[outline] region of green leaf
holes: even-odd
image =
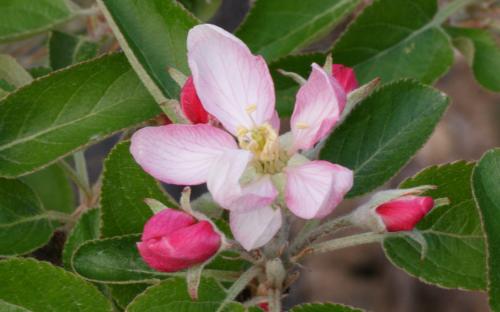
[[[221,4],[223,0],[180,0],[181,3],[199,19],[202,21],[207,21],[215,15]]]
[[[98,45],[89,41],[82,37],[78,37],[65,33],[57,31],[52,31],[49,41],[49,55],[50,65],[53,70],[55,70],[63,68],[79,62],[85,61],[96,56],[98,51]]]
[[[453,62],[453,51],[446,33],[440,27],[441,19],[435,19],[438,7],[436,0],[377,0],[363,11],[336,43],[333,50],[333,59],[334,63],[340,63],[354,68],[359,82],[363,84],[377,77],[381,77],[383,82],[409,77],[417,79],[425,83],[431,83],[441,76],[449,69]]]
[[[95,208],[87,211],[83,214],[82,214],[80,218],[69,234],[64,246],[62,258],[65,269],[71,270],[71,261],[73,254],[80,245],[87,241],[96,239],[99,237],[100,223],[100,213],[99,209]]]
[[[166,98],[177,99],[180,89],[168,73],[168,69],[172,67],[188,75],[186,39],[189,30],[199,22],[176,1],[170,0],[131,1],[113,0],[98,0],[99,4],[121,46],[133,67],[158,103],[164,103]],[[176,113],[172,111],[167,115],[173,122],[177,121]]]
[[[9,260],[0,261],[0,299],[8,303],[36,312],[58,311],[63,312],[74,311],[89,312],[112,311],[111,305],[100,293],[95,287],[72,274],[60,268],[55,267],[48,263],[40,262],[30,259],[11,259]]]
[[[72,263],[73,270],[80,275],[91,281],[110,283],[137,283],[146,282],[150,283],[171,276],[168,274],[159,272],[152,269],[143,261],[136,247],[136,243],[140,241],[140,234],[132,234],[130,235],[118,236],[111,238],[98,240],[88,241],[81,245],[73,254]]]
[[[28,310],[19,306],[11,304],[2,300],[0,300],[0,311],[5,312],[30,312],[30,310]]]
[[[480,29],[459,28],[453,27],[447,27],[446,30],[454,39],[466,39],[470,41],[474,47],[472,56],[471,65],[476,79],[482,86],[492,91],[500,92],[500,77],[498,74],[500,71],[500,48],[492,34],[486,30]],[[462,53],[465,52],[457,46]]]
[[[359,195],[372,190],[385,182],[400,170],[426,141],[441,117],[448,103],[448,97],[434,89],[409,80],[402,80],[380,88],[358,105],[354,110],[334,133],[328,138],[320,156],[323,159],[340,164],[354,170],[355,176],[354,186],[349,193],[349,196]]]
[[[33,79],[29,73],[12,57],[4,54],[0,54],[0,78],[10,85],[16,88],[19,88],[27,84],[31,83]],[[5,91],[13,91],[11,90],[5,89]]]
[[[74,196],[72,186],[63,169],[56,164],[55,164],[36,172],[20,178],[21,180],[29,186],[38,196],[42,202],[45,209],[50,210],[59,211],[65,213],[71,213],[74,209]]]
[[[309,1],[297,0],[257,0],[244,22],[236,33],[250,48],[253,52],[264,56],[267,61],[272,61],[301,49],[320,37],[325,35],[347,15],[357,7],[359,0],[334,0],[316,1],[313,6]]]
[[[159,109],[131,68],[122,53],[103,57],[87,63],[83,63],[42,78],[15,92],[0,102],[0,165],[0,176],[11,177],[23,175],[46,166],[86,145],[94,143],[124,128],[135,125],[160,113]]]
[[[291,116],[294,107],[296,94],[300,86],[292,79],[283,75],[278,72],[279,69],[296,73],[307,79],[311,71],[311,67],[312,63],[317,63],[322,65],[325,61],[326,55],[319,53],[315,53],[313,54],[307,54],[291,56],[288,56],[270,64],[269,66],[276,90],[276,109],[281,117]]]
[[[36,194],[25,184],[17,180],[0,179],[0,255],[16,255],[28,253],[46,244],[52,235],[54,228],[48,216]]]
[[[123,309],[125,309],[137,296],[145,291],[150,285],[146,284],[128,284],[124,285],[116,284],[110,284],[108,286],[111,292],[111,295],[117,304]]]
[[[434,209],[417,225],[417,229],[421,232],[428,244],[428,250],[425,258],[421,260],[421,246],[408,235],[404,234],[400,237],[385,239],[384,244],[385,253],[394,264],[414,276],[428,283],[434,284],[442,287],[472,290],[482,290],[486,288],[485,274],[485,248],[479,215],[474,203],[470,182],[473,164],[462,162],[430,167],[401,184],[400,188],[408,188],[423,185],[435,185],[437,189],[429,191],[424,195],[432,196],[434,199],[448,197],[451,205],[440,206]]]
[[[296,306],[289,311],[291,312],[362,312],[362,310],[350,307],[344,305],[328,303],[315,303],[313,304],[305,304],[298,306]]]
[[[146,222],[153,214],[151,210],[144,201],[145,198],[152,198],[161,202],[171,208],[176,207],[175,201],[166,194],[156,180],[144,171],[135,161],[130,152],[130,142],[122,142],[115,147],[105,161],[101,193],[102,225],[102,235],[105,237],[128,234],[141,233]]]
[[[147,283],[153,283],[171,276],[185,275],[181,272],[177,273],[164,273],[151,269],[142,259],[135,244],[140,241],[140,234],[130,234],[111,238],[89,241],[86,242],[79,247],[74,254],[72,260],[72,267],[75,272],[89,280],[98,282],[118,284]],[[206,269],[202,274],[206,276],[214,276],[223,281],[231,281],[238,276],[239,272],[220,270],[216,270]]]
[[[189,297],[187,290],[187,285],[185,280],[181,278],[172,278],[149,288],[140,296],[135,299],[127,308],[127,312],[142,312],[144,311],[153,312],[216,312],[222,302],[227,294],[215,280],[203,278],[200,283],[198,294],[198,299],[194,301]],[[223,311],[244,312],[244,307],[237,303],[230,303]]]
[[[500,149],[496,148],[485,153],[474,169],[472,182],[474,197],[480,213],[486,241],[487,266],[487,270],[489,301],[492,311],[500,311]]]
[[[20,39],[42,32],[46,31],[56,26],[69,20],[75,16],[74,5],[70,7],[70,2],[66,0],[0,0],[0,19],[2,22],[0,25],[0,42]]]

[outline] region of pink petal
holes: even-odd
[[[312,147],[328,133],[336,123],[345,104],[346,100],[346,95],[336,81],[319,66],[313,63],[311,73],[307,81],[299,90],[296,97],[295,105],[291,120],[291,127],[294,140],[293,151],[300,149],[308,149]]]
[[[201,123],[206,124],[209,120],[209,116],[203,107],[201,102],[198,96],[193,82],[193,78],[190,76],[186,81],[181,91],[180,96],[180,100],[181,108],[184,114],[193,124],[197,124]]]
[[[346,193],[351,189],[353,181],[353,175],[352,171],[344,167],[324,161],[312,161],[299,166],[286,168],[287,181],[285,192],[285,200],[289,209],[296,215],[305,219],[322,218],[330,214],[334,209],[343,199]]]
[[[332,69],[332,75],[338,82],[343,89],[346,94],[350,92],[358,87],[358,82],[354,71],[352,68],[339,64],[333,64]]]
[[[207,182],[207,186],[215,201],[225,209],[234,210],[246,210],[266,206],[272,203],[278,194],[268,175],[258,177],[256,181],[242,187],[240,183],[240,179],[249,162],[253,157],[251,153],[245,150],[229,150],[220,156],[214,163],[210,170]]]
[[[282,218],[280,209],[274,209],[268,206],[260,208],[257,208],[243,212],[230,211],[230,227],[235,238],[246,250],[250,250],[258,248],[269,242],[279,230],[282,224]]]
[[[182,211],[177,210],[173,209],[167,208],[154,215],[146,222],[141,239],[142,241],[146,241],[151,239],[158,238],[168,235],[175,231],[185,227],[187,227],[197,222],[192,216]]]
[[[237,148],[236,142],[231,135],[222,130],[209,125],[200,124],[196,125],[185,125],[173,124],[159,127],[147,127],[139,130],[132,136],[131,152],[138,164],[147,172],[157,179],[167,183],[182,185],[194,185],[206,182],[210,166],[215,159],[226,150]]]
[[[273,82],[267,66],[262,56],[254,56],[243,42],[233,35],[214,25],[204,24],[196,26],[189,31],[188,38],[188,60],[198,95],[205,109],[222,123],[226,129],[234,134],[239,127],[251,128],[255,124],[261,124],[270,121],[273,116],[275,99]],[[256,110],[250,113],[252,105]]]
[[[376,213],[381,216],[387,230],[391,232],[404,231],[411,231],[415,226],[434,206],[434,202],[432,197],[412,196],[404,196],[385,203],[376,208]]]

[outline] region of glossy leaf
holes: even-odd
[[[275,62],[271,63],[269,67],[272,75],[276,91],[276,108],[281,117],[291,116],[294,106],[296,96],[299,86],[294,80],[279,73],[278,70],[283,70],[296,73],[307,79],[311,71],[311,66],[313,62],[322,65],[325,61],[326,55],[319,53],[315,53],[313,54],[309,54],[290,56],[285,57]]]
[[[57,31],[52,31],[49,41],[49,55],[50,65],[53,70],[60,69],[79,62],[85,61],[94,57],[97,56],[98,48],[97,44],[90,42],[84,38]]]
[[[62,258],[65,269],[71,270],[71,261],[73,254],[80,245],[87,241],[96,239],[99,237],[100,223],[100,213],[99,209],[91,209],[84,213],[80,218],[69,234],[64,246]]]
[[[354,67],[358,81],[363,84],[379,76],[384,83],[401,78],[414,78],[426,83],[431,83],[441,76],[449,69],[453,62],[453,51],[446,33],[440,27],[441,20],[435,18],[438,8],[436,0],[378,0],[364,10],[336,43],[333,50],[333,61],[350,67]]]
[[[1,79],[11,86],[15,88],[19,88],[27,84],[31,83],[33,79],[29,73],[12,57],[4,54],[0,54],[0,79]],[[7,91],[13,91],[8,88],[1,88]]]
[[[244,22],[236,33],[250,48],[253,52],[264,56],[269,62],[297,51],[315,40],[325,35],[346,16],[354,10],[360,2],[359,0],[336,0],[316,1],[313,6],[309,1],[297,0],[257,0]]]
[[[15,255],[24,254],[32,251],[46,244],[52,235],[54,227],[36,194],[25,184],[17,180],[0,179],[0,256]]]
[[[473,29],[449,27],[445,29],[452,37],[459,40],[462,39],[468,40],[472,44],[473,50],[466,53],[472,52],[471,64],[475,77],[480,84],[491,91],[500,92],[500,77],[498,74],[500,71],[500,47],[496,42],[495,37],[486,30],[480,29]],[[463,53],[465,52],[459,46],[455,45]]]
[[[192,12],[196,17],[202,21],[207,21],[215,15],[221,4],[223,0],[179,0],[183,4],[185,8]]]
[[[108,287],[110,290],[111,295],[119,307],[120,307],[124,310],[137,296],[145,291],[150,285],[146,284],[128,284],[124,285],[116,284],[109,284]]]
[[[45,312],[49,311],[58,312],[78,311],[83,312],[109,312],[113,311],[111,304],[105,298],[96,288],[89,283],[62,269],[45,262],[40,262],[30,259],[23,259],[15,258],[13,259],[0,261],[0,300],[29,310],[35,312]]]
[[[161,279],[177,275],[183,275],[183,273],[164,273],[153,270],[143,261],[137,249],[136,245],[140,240],[140,234],[131,234],[105,239],[89,241],[80,246],[74,254],[72,261],[73,270],[87,279],[93,281],[108,283],[124,284],[129,283],[147,283],[156,282]],[[218,278],[225,281],[232,281],[240,273],[231,271],[205,269],[203,274],[207,276],[214,276],[217,274]]]
[[[448,100],[444,94],[434,89],[409,80],[404,80],[380,87],[360,104],[334,132],[328,139],[320,155],[321,158],[347,167],[355,171],[355,183],[348,195],[353,196],[368,192],[381,185],[399,171],[411,158],[426,141],[434,129],[447,106]]]
[[[298,306],[294,307],[289,311],[292,312],[362,312],[362,310],[350,307],[344,305],[328,303],[315,303],[313,304],[305,304]]]
[[[224,300],[226,294],[223,288],[214,280],[205,278],[201,280],[198,292],[198,299],[194,301],[189,297],[187,290],[187,285],[185,280],[181,278],[172,278],[152,287],[148,288],[145,293],[134,300],[127,308],[127,312],[140,312],[144,311],[153,312],[215,312],[220,307],[220,303]],[[231,303],[221,311],[230,312],[245,312],[243,306],[237,303]]]
[[[428,248],[425,258],[421,260],[421,246],[408,235],[397,238],[389,238],[384,241],[384,247],[386,254],[393,263],[410,274],[426,282],[448,288],[458,288],[472,290],[482,290],[486,288],[485,274],[485,248],[479,215],[473,199],[470,182],[473,167],[472,163],[459,162],[440,166],[435,166],[428,168],[401,184],[401,188],[408,188],[423,185],[434,185],[438,188],[424,193],[435,198],[449,198],[450,205],[440,206],[432,210],[417,226],[428,244]]]
[[[56,164],[55,164],[31,174],[22,177],[21,180],[29,186],[33,190],[43,203],[43,207],[47,210],[53,210],[65,213],[71,213],[74,209],[74,204],[75,204],[72,186],[63,169]]]
[[[66,0],[39,0],[35,1],[29,0],[0,0],[0,19],[2,22],[0,26],[0,42],[19,39],[42,32],[46,31],[58,25],[67,21],[75,16],[75,11],[76,7]]]
[[[162,190],[158,182],[142,169],[134,160],[129,150],[130,146],[130,142],[124,142],[117,145],[109,155],[104,164],[104,171],[102,185],[101,207],[102,211],[102,235],[105,237],[110,237],[118,235],[141,233],[146,222],[153,214],[150,208],[143,200],[147,198],[152,198],[158,200],[168,207],[173,208],[177,206],[174,200]]]
[[[98,2],[122,48],[127,56],[132,66],[158,103],[164,103],[166,98],[177,99],[180,89],[168,73],[168,69],[172,67],[184,73],[189,74],[187,63],[187,50],[186,43],[188,30],[197,24],[197,20],[176,1],[170,0],[132,1],[110,0],[99,0]],[[172,112],[168,115],[172,121],[176,122],[176,114]]]
[[[83,146],[94,143],[124,128],[132,126],[151,118],[161,112],[131,68],[122,54],[116,54],[78,65],[42,78],[19,90],[0,102],[0,160],[0,176],[11,177],[23,175],[48,165]]]
[[[500,311],[500,149],[496,148],[486,153],[478,163],[473,172],[473,187],[474,197],[480,212],[482,223],[486,241],[487,267],[488,289],[490,306],[492,311]]]

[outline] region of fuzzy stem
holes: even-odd
[[[327,235],[334,233],[342,228],[352,225],[349,215],[331,220],[319,226],[318,225],[317,221],[313,221],[310,223],[306,224],[295,240],[290,249],[292,254],[302,249],[309,243],[313,242],[318,239]],[[318,226],[314,228],[314,226]]]
[[[225,306],[231,301],[233,301],[241,291],[245,289],[248,284],[259,274],[263,271],[261,266],[252,266],[240,276],[238,280],[235,281],[232,285],[227,291],[226,297],[219,307],[216,312],[224,311]]]
[[[76,173],[79,178],[80,182],[85,186],[85,190],[89,190],[88,192],[83,189],[80,189],[80,203],[89,202],[92,197],[92,194],[90,186],[85,156],[84,155],[84,151],[79,151],[73,154],[75,165]]]
[[[282,310],[281,297],[281,290],[279,289],[270,289],[268,293],[269,307],[269,312],[281,312]]]
[[[79,190],[83,192],[87,198],[91,198],[92,196],[92,192],[89,186],[81,178],[78,174],[66,161],[62,160],[57,164],[65,171],[65,172],[68,177],[76,184],[79,189]]]
[[[292,258],[293,262],[297,262],[303,257],[310,254],[316,254],[328,252],[349,247],[383,241],[382,240],[389,234],[385,233],[380,234],[378,233],[369,232],[340,238],[339,238],[324,242],[318,243],[304,249]]]

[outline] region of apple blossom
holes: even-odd
[[[188,120],[195,124],[202,123],[209,123],[209,115],[204,109],[198,96],[194,85],[192,76],[189,76],[185,82],[181,90],[180,96],[180,100],[181,108],[184,114]]]
[[[351,187],[353,182],[353,171],[339,165],[320,160],[309,160],[301,153],[311,148],[328,134],[338,120],[346,101],[346,93],[332,75],[316,64],[312,64],[312,71],[306,83],[299,88],[291,121],[291,131],[279,137],[280,121],[275,108],[275,96],[273,82],[267,65],[261,56],[254,56],[243,42],[231,34],[214,25],[204,24],[193,27],[188,34],[188,61],[196,91],[204,109],[218,120],[225,130],[207,124],[185,125],[174,124],[160,127],[147,127],[139,130],[132,137],[131,153],[144,170],[165,183],[184,185],[207,183],[208,189],[217,203],[230,211],[230,225],[235,238],[248,250],[264,246],[276,233],[282,225],[282,208],[286,207],[297,216],[305,219],[322,218],[331,213]]]
[[[333,64],[332,69],[332,74],[342,87],[345,92],[348,93],[357,88],[358,88],[358,82],[354,71],[352,68],[345,66],[341,64]]]
[[[197,220],[190,215],[184,212],[167,208],[162,210],[149,219],[145,225],[141,240],[137,245],[140,254],[146,263],[151,267],[159,271],[168,272],[173,272],[185,269],[197,264],[202,263],[211,258],[219,249],[221,245],[221,235],[215,231],[211,223],[205,220],[197,222]]]
[[[383,223],[385,226],[387,231],[391,232],[404,231],[411,231],[415,226],[434,206],[434,201],[432,197],[422,196],[416,196],[410,195],[408,196],[404,196],[387,202],[382,204],[375,209],[375,213],[381,218]]]

